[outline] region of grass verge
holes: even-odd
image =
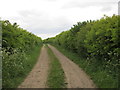
[[[65,85],[65,81],[64,72],[62,68],[60,63],[59,62],[59,61],[53,53],[50,48],[47,47],[49,46],[46,46],[47,48],[50,60],[50,68],[48,76],[47,84],[49,88],[65,88],[66,86]]]
[[[119,80],[118,82],[118,77],[114,77],[114,75],[108,73],[108,72],[109,71],[104,69],[104,65],[103,65],[99,62],[97,61],[99,60],[92,59],[88,59],[82,58],[79,56],[77,55],[79,54],[74,53],[59,46],[53,45],[54,46],[61,52],[66,56],[69,58],[85,71],[91,78],[96,85],[97,87],[102,88],[118,88],[118,84]]]
[[[42,46],[38,46],[33,49],[29,51],[31,52],[15,52],[17,53],[10,55],[6,55],[8,54],[3,52],[3,62],[2,60],[3,65],[2,70],[3,68],[2,73],[2,77],[3,75],[2,80],[2,87],[5,88],[17,88],[19,84],[20,85],[21,84],[28,74],[32,69],[35,64],[36,64],[38,56],[39,56],[40,52],[40,50]]]

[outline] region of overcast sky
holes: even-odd
[[[8,20],[13,23],[16,22],[23,28],[39,36],[43,39],[50,37],[52,37],[58,34],[63,31],[67,30],[71,28],[73,24],[75,24],[78,22],[80,22],[88,20],[96,20],[101,18],[104,14],[108,16],[112,16],[114,14],[118,14],[118,1],[120,0],[0,0],[0,16],[2,20]]]

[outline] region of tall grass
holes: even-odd
[[[97,87],[102,88],[117,88],[119,87],[118,83],[119,85],[119,73],[118,75],[119,71],[115,72],[112,67],[110,69],[110,66],[107,66],[109,68],[105,69],[105,68],[107,64],[109,62],[102,62],[104,63],[98,62],[101,60],[97,60],[93,58],[89,59],[90,58],[84,59],[86,58],[82,58],[76,53],[74,53],[59,46],[54,45],[56,48],[57,46],[57,49],[63,53],[63,54],[69,58],[85,71],[91,78],[97,86]]]
[[[9,52],[6,52],[6,50],[3,50],[3,62],[2,60],[3,65],[2,70],[3,68],[2,73],[3,79],[2,77],[3,88],[17,88],[19,84],[23,83],[22,82],[31,70],[35,64],[39,55],[39,54],[41,47],[42,46],[36,46],[38,47],[34,47],[31,51],[30,49],[28,53],[28,51],[22,51],[22,52],[18,50],[14,50],[14,54],[10,54]]]

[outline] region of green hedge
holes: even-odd
[[[38,55],[39,55],[40,49],[42,45],[42,41],[40,37],[38,37],[35,35],[19,27],[19,25],[17,25],[17,23],[12,24],[7,20],[3,21],[0,21],[1,24],[2,22],[2,55],[3,53],[2,58],[3,58],[2,61],[3,64],[2,65],[2,83],[3,88],[14,88],[18,86],[24,79],[31,70],[35,63],[36,63]]]
[[[116,15],[114,15],[111,17],[105,16],[99,20],[98,20],[79,22],[75,25],[72,26],[70,30],[66,31],[65,31],[61,33],[55,37],[44,40],[44,42],[48,43],[52,43],[52,44],[61,46],[66,49],[78,54],[80,57],[85,58],[89,61],[89,60],[91,60],[92,58],[94,63],[94,59],[96,59],[94,64],[92,65],[98,65],[97,63],[100,63],[99,66],[101,66],[101,68],[104,68],[107,72],[113,76],[113,78],[118,78],[118,68],[120,65],[120,57],[119,59],[120,51],[120,39],[119,41],[120,33],[120,26],[119,22],[120,20],[120,16]]]

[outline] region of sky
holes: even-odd
[[[43,39],[45,39],[49,37],[52,37],[62,32],[63,31],[69,30],[72,26],[78,22],[80,22],[90,20],[96,20],[102,18],[104,15],[111,16],[114,14],[118,15],[118,1],[120,0],[0,0],[0,18],[3,20],[8,20],[12,23],[16,22],[22,28],[42,38]]]

